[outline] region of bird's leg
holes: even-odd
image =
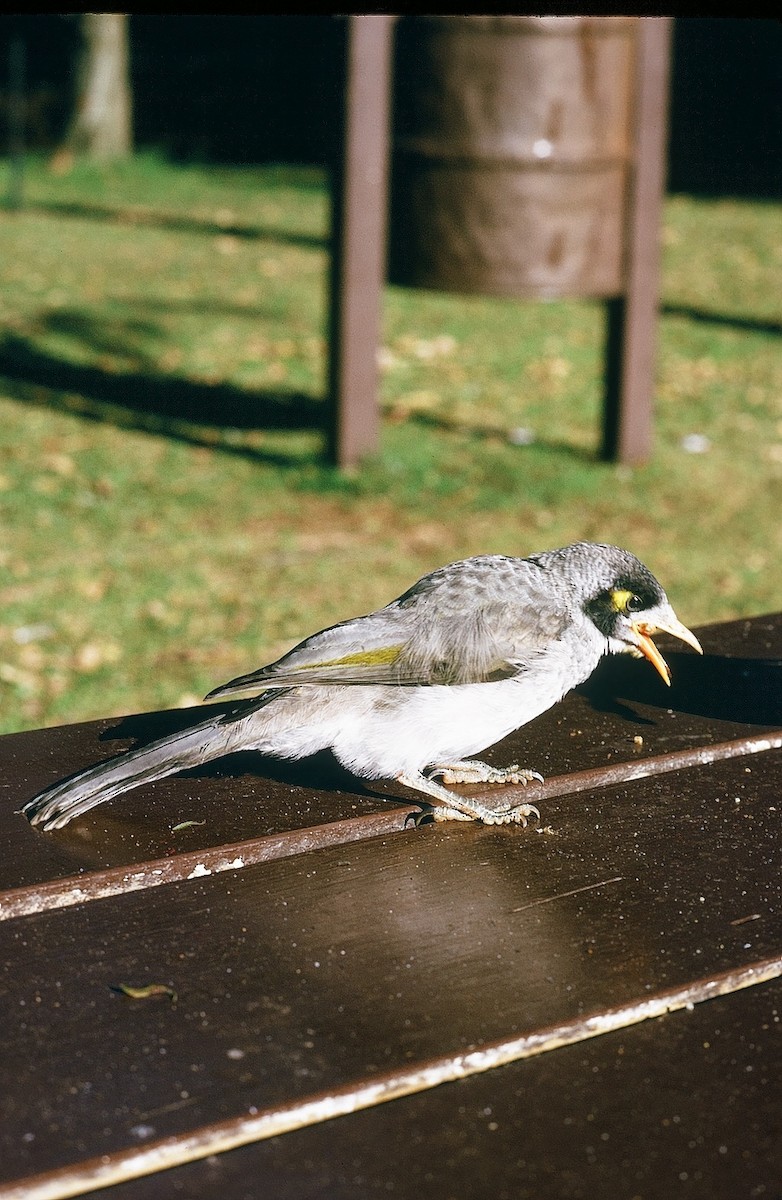
[[[479,820],[487,824],[501,824],[516,823],[526,826],[528,817],[534,816],[539,818],[540,814],[535,806],[528,804],[490,806],[481,800],[456,795],[434,780],[418,772],[411,774],[403,773],[396,777],[400,783],[432,798],[436,803],[428,806],[426,815],[430,815],[434,821],[459,820]]]
[[[477,760],[462,760],[451,763],[439,764],[430,770],[430,776],[435,776],[450,784],[477,784],[481,783],[510,785],[511,784],[524,784],[534,781],[543,782],[543,778],[537,771],[521,768],[516,763],[506,768],[498,768]]]

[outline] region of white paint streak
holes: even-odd
[[[39,888],[20,889],[18,896],[8,892],[0,902],[0,921],[32,915],[44,911],[66,908],[81,903],[118,896],[156,886],[207,876],[229,870],[237,870],[254,864],[252,857],[246,858],[238,856],[230,860],[215,859],[209,867],[204,863],[198,863],[189,875],[184,875],[177,867],[177,860],[173,859],[165,867],[124,875],[119,875],[104,883],[96,882],[88,888],[81,886],[67,886],[67,880],[62,880],[62,890],[58,890],[58,881],[54,881],[54,886],[43,885]]]
[[[208,876],[212,874],[212,870],[206,867],[203,863],[199,863],[186,877],[188,880]]]

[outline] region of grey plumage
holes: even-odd
[[[591,674],[603,654],[626,651],[649,658],[665,677],[666,668],[648,634],[663,629],[699,648],[695,637],[677,620],[659,583],[631,553],[615,547],[578,543],[523,559],[496,555],[480,556],[447,565],[425,576],[399,597],[376,612],[337,624],[309,637],[277,661],[215,689],[207,699],[240,695],[256,696],[186,730],[100,764],[42,792],[22,809],[31,822],[51,830],[128,789],[238,750],[251,750],[293,760],[327,748],[359,778],[396,778],[434,801],[434,817],[525,823],[532,806],[467,801],[435,780],[510,783],[538,776],[515,766],[500,772],[467,758],[531,720]]]

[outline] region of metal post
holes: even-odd
[[[627,207],[625,281],[623,295],[607,302],[607,323],[603,457],[634,465],[645,460],[651,451],[659,274],[659,239],[664,189],[671,31],[671,17],[640,17],[639,24],[636,76],[635,155]]]
[[[332,253],[330,287],[330,457],[341,467],[351,466],[377,449],[379,430],[377,348],[380,342],[381,295],[385,276],[385,258],[393,16],[347,16],[344,126],[333,198]]]

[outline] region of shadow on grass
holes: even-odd
[[[223,431],[288,430],[323,432],[327,409],[325,403],[303,393],[278,391],[245,391],[226,383],[208,384],[144,371],[134,372],[109,372],[93,366],[72,364],[42,351],[26,339],[9,334],[0,344],[0,373],[12,398],[111,424],[153,432],[198,445],[224,450],[245,457],[290,465],[292,458],[223,438]]]
[[[25,204],[25,210],[43,212],[50,216],[118,223],[129,226],[149,226],[175,232],[211,236],[228,236],[244,240],[271,241],[293,246],[315,249],[326,248],[329,244],[329,237],[272,227],[213,222],[148,210],[144,208],[116,208],[108,206],[75,202],[56,202],[30,201]]]
[[[31,340],[10,333],[0,340],[0,373],[7,395],[16,400],[123,428],[135,429],[272,465],[293,467],[302,465],[301,449],[286,452],[246,443],[242,436],[255,431],[283,431],[315,433],[323,437],[322,449],[307,454],[308,460],[325,466],[329,407],[326,401],[301,392],[278,390],[249,391],[224,383],[208,384],[155,372],[141,354],[139,370],[109,371],[90,365],[77,365],[40,350]],[[469,426],[441,414],[410,412],[404,422],[480,440],[507,440],[506,432],[491,426]],[[78,322],[70,315],[63,328],[83,336],[88,333],[92,350],[117,351],[118,339],[133,333],[149,334],[146,322],[123,322],[109,330],[96,331],[88,322]],[[598,453],[563,441],[540,439],[533,444],[536,451],[590,465],[600,461]],[[59,319],[48,322],[51,328],[58,328]]]
[[[242,240],[270,241],[293,246],[314,249],[329,248],[330,238],[326,235],[311,234],[272,227],[214,222],[158,212],[142,208],[119,208],[103,205],[74,202],[56,202],[30,201],[25,204],[25,209],[43,212],[51,216],[111,222],[133,226],[150,226],[175,232],[203,235],[208,237],[229,236]],[[782,337],[782,322],[719,313],[689,305],[661,304],[660,311],[661,315],[680,316],[696,322],[713,324]]]
[[[505,443],[509,441],[508,431],[504,428],[478,422],[468,424],[461,420],[450,417],[446,414],[425,412],[417,409],[405,415],[404,419],[406,423],[438,431],[457,434],[482,441],[499,441]],[[579,463],[593,465],[600,462],[604,462],[597,450],[588,449],[582,446],[551,438],[540,438],[536,437],[532,443],[518,443],[520,455],[529,447],[540,453],[569,458]]]
[[[775,336],[782,336],[782,321],[765,320],[718,313],[688,305],[662,304],[660,310],[662,315],[683,317],[694,322],[712,324]]]

